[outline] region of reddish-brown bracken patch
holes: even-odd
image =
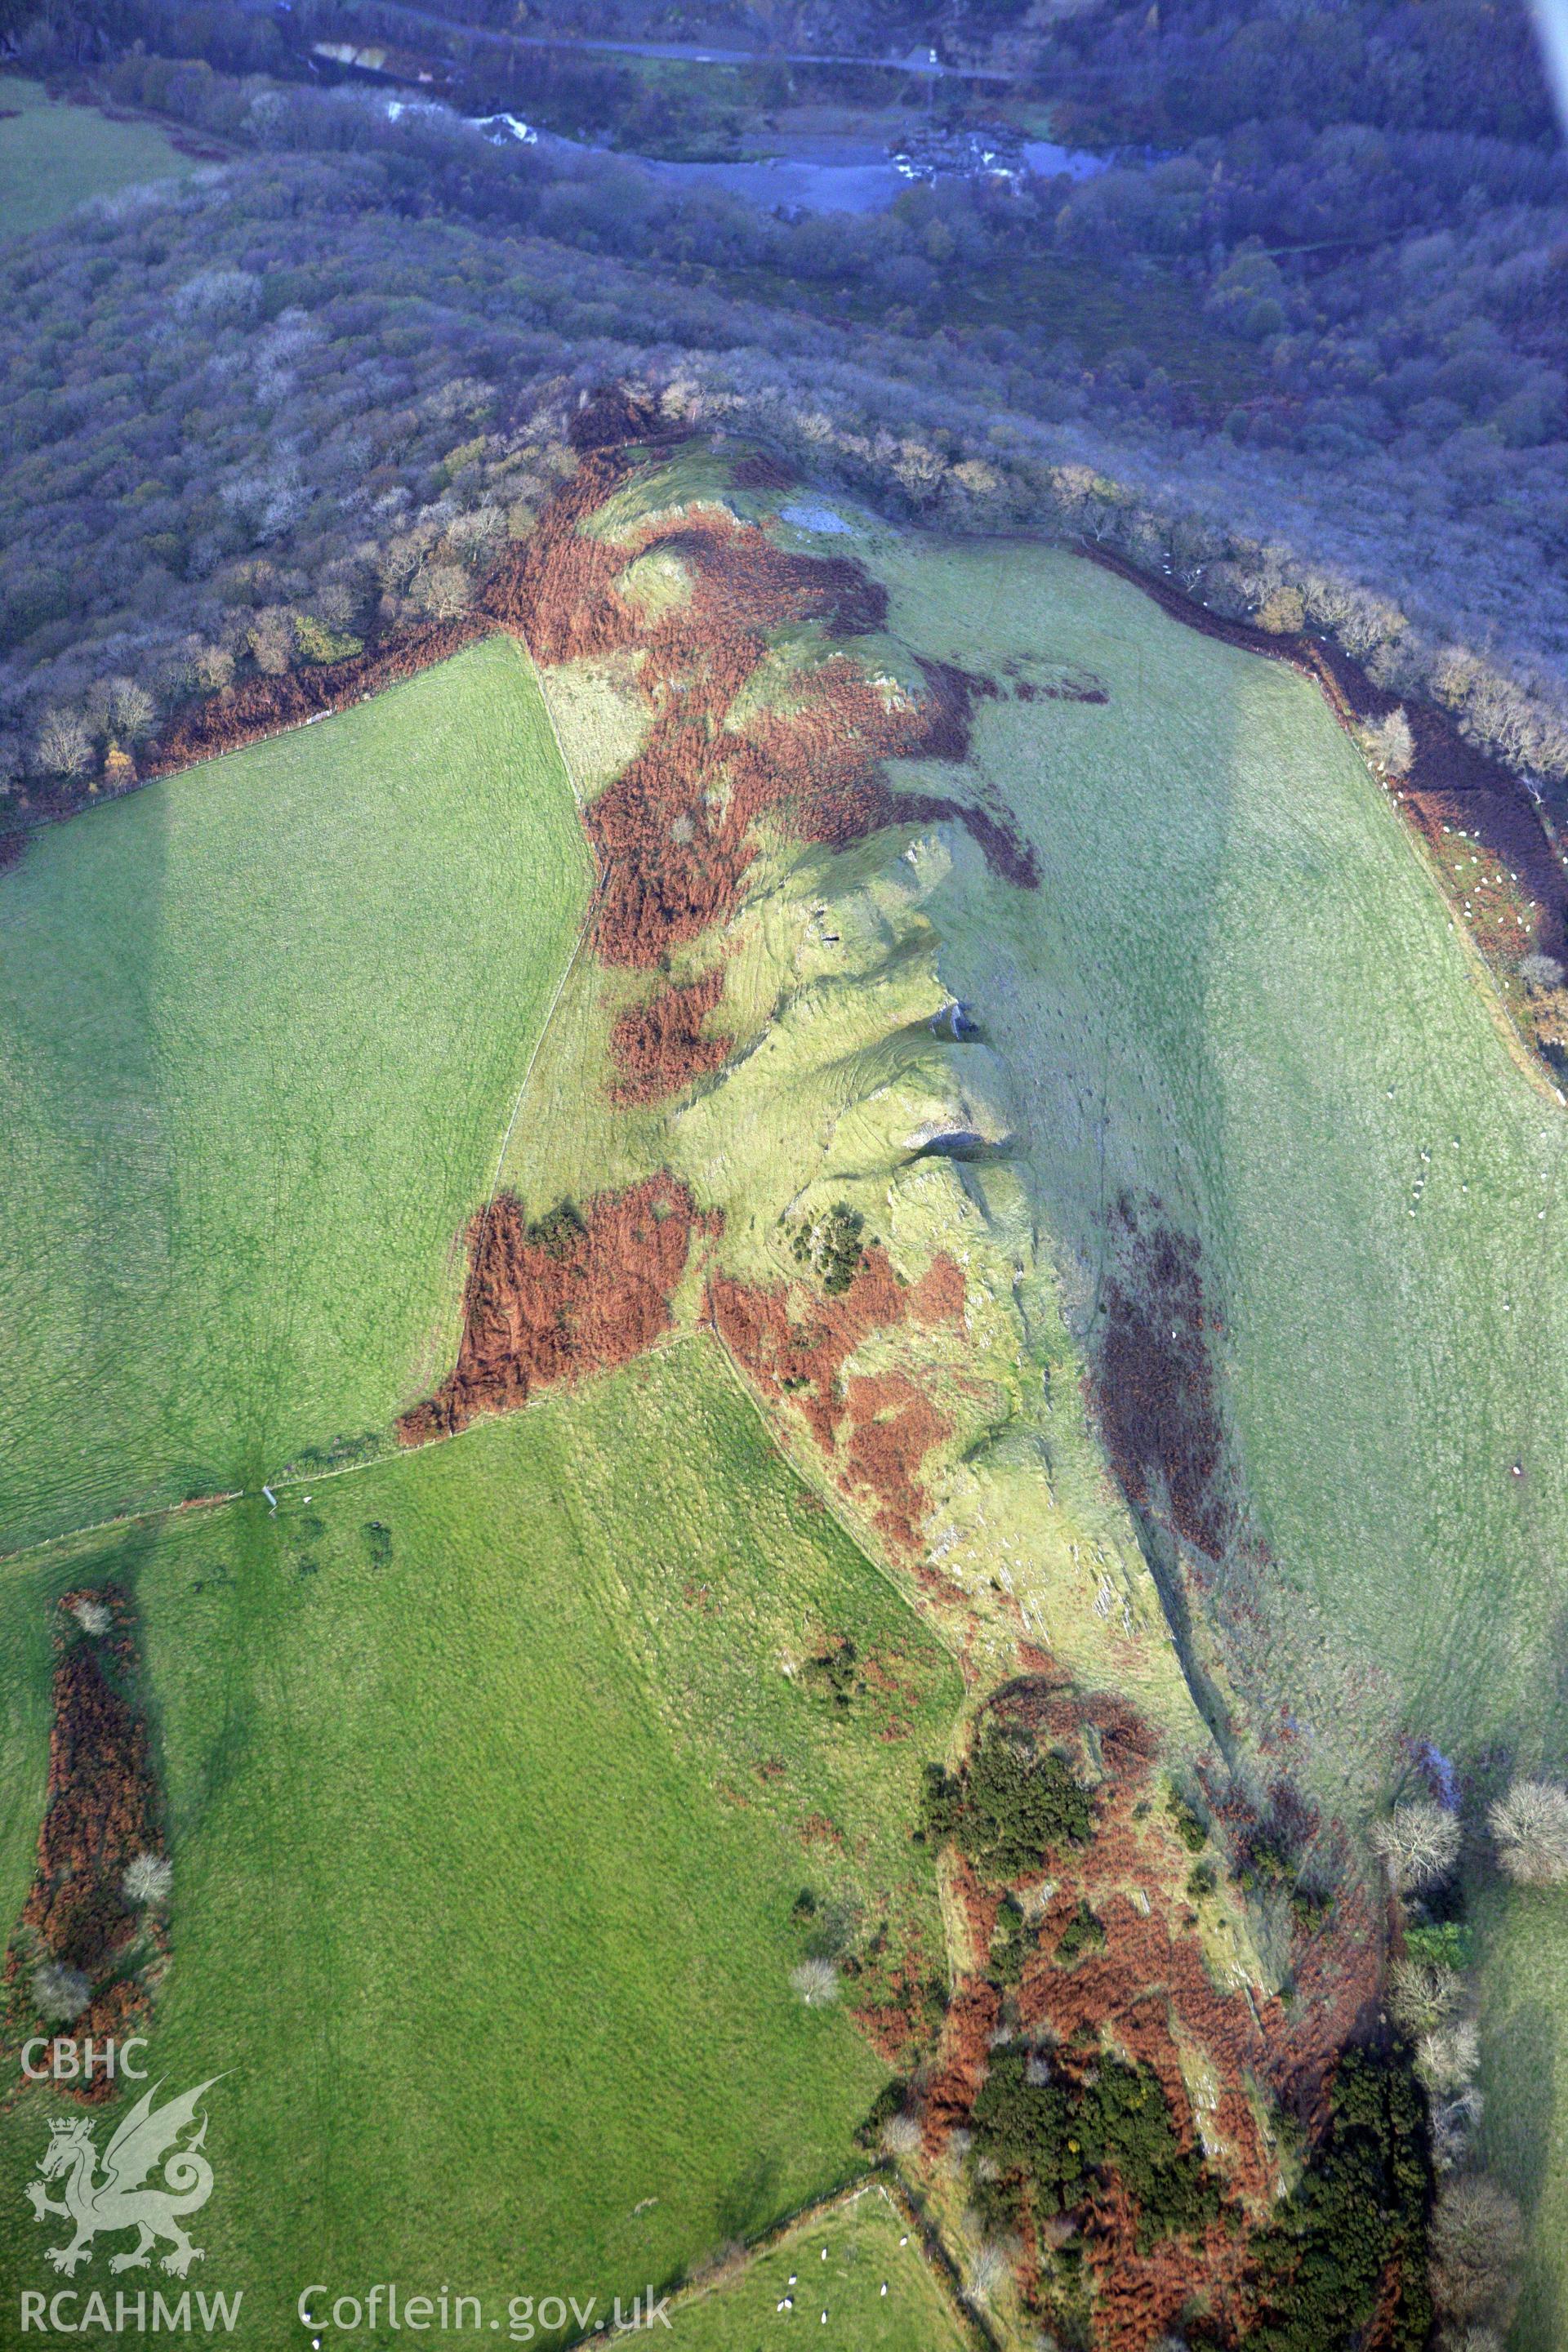
[[[952,1260],[939,1258],[916,1286],[901,1285],[881,1247],[868,1248],[848,1289],[829,1298],[795,1284],[768,1290],[717,1273],[709,1281],[709,1307],[714,1326],[739,1364],[772,1401],[797,1412],[834,1467],[842,1490],[870,1508],[873,1522],[893,1549],[909,1559],[921,1551],[919,1527],[927,1505],[921,1472],[927,1454],[950,1433],[952,1424],[911,1379],[900,1371],[844,1379],[848,1360],[870,1332],[897,1327],[914,1312],[927,1324],[963,1309],[963,1276]]]
[[[162,1937],[124,1894],[125,1871],[139,1855],[161,1855],[163,1845],[147,1727],[133,1696],[137,1660],[130,1602],[118,1586],[67,1592],[58,1602],[60,1654],[54,1672],[46,1806],[37,1841],[35,1874],[5,1966],[5,2005],[8,2021],[30,2027],[30,1984],[34,1969],[48,1961],[79,1971],[94,1990],[88,2008],[56,2032],[61,2042],[90,2038],[98,2044],[147,2014],[145,1986],[132,1975],[107,1985],[99,1982],[142,1932],[157,1946]],[[106,1629],[91,1636],[69,1622],[78,1609],[108,1615]],[[101,2074],[79,2095],[99,2099],[112,2095],[114,2087]]]
[[[92,1641],[74,1640],[55,1669],[46,1812],[39,1834],[36,1874],[22,1916],[55,1957],[90,1975],[130,1933],[137,1916],[121,1889],[124,1871],[135,1855],[156,1849],[154,1793],[145,1726],[133,1706],[112,1686]],[[117,1592],[67,1595],[66,1602],[112,1609],[118,1630],[100,1638],[124,1670],[134,1668],[124,1596]]]
[[[1235,1535],[1237,1519],[1209,1343],[1221,1326],[1205,1296],[1197,1243],[1159,1220],[1159,1202],[1151,1203],[1155,1222],[1145,1223],[1124,1193],[1112,1214],[1112,1231],[1120,1245],[1117,1269],[1105,1280],[1094,1352],[1094,1393],[1104,1439],[1124,1492],[1135,1506],[1168,1518],[1178,1534],[1212,1559],[1223,1556]]]
[[[854,660],[834,656],[804,677],[792,705],[729,722],[778,629],[810,622],[851,640],[884,625],[887,594],[852,558],[789,552],[718,504],[645,522],[615,544],[582,529],[638,462],[624,444],[661,437],[658,412],[625,387],[607,387],[575,415],[570,427],[579,468],[552,500],[529,541],[508,552],[466,616],[401,635],[347,660],[244,681],[177,715],[144,771],[160,775],[346,707],[450,655],[497,625],[521,633],[542,663],[637,648],[637,683],[653,715],[648,740],[626,772],[591,803],[584,818],[601,871],[594,943],[605,961],[647,968],[734,910],[757,847],[757,820],[772,813],[801,836],[839,846],[889,824],[956,819],[969,829],[994,866],[1023,887],[1037,885],[1034,854],[1001,815],[937,795],[894,792],[880,768],[893,755],[960,761],[967,756],[973,700],[997,688],[947,664],[922,662],[923,688],[912,696],[873,682]],[[651,1101],[715,1065],[716,1045],[672,1011],[659,1039],[626,1037],[626,1084],[652,1087]],[[692,582],[689,605],[651,619],[617,584],[636,557],[656,551],[679,562]],[[775,459],[753,456],[736,468],[739,486],[783,489],[792,478]]]
[[[1330,1927],[1296,1939],[1297,2002],[1289,2018],[1277,1997],[1215,1987],[1183,1886],[1191,1863],[1162,1800],[1155,1775],[1159,1745],[1151,1727],[1117,1696],[1072,1695],[1059,1680],[1043,1676],[1014,1683],[993,1702],[995,1715],[1082,1759],[1089,1726],[1100,1768],[1090,1843],[1050,1859],[1054,1890],[1038,1912],[1039,1932],[1017,1988],[1016,2033],[1061,2048],[1110,2046],[1128,2062],[1147,2064],[1161,2081],[1182,2144],[1194,2146],[1198,2129],[1180,2057],[1183,2050],[1205,2061],[1216,2092],[1207,2120],[1213,2168],[1224,2184],[1232,2220],[1211,2225],[1200,2243],[1165,2242],[1138,2252],[1136,2210],[1115,2182],[1083,2216],[1088,2259],[1095,2275],[1094,2340],[1098,2352],[1146,2352],[1200,2293],[1220,2323],[1239,2333],[1252,2309],[1247,2225],[1268,2217],[1279,2167],[1263,2136],[1247,2087],[1267,2086],[1312,2126],[1321,2124],[1323,2089],[1356,2015],[1377,1989],[1380,1953],[1374,1922],[1353,1895],[1342,1895]],[[1000,1994],[979,1975],[962,1979],[926,2110],[929,2146],[966,2120],[985,2066],[987,2039],[1000,2014]],[[954,1892],[976,1951],[986,1952],[1002,1889],[982,1886],[960,1856],[950,1862]],[[1055,1948],[1082,1902],[1105,1929],[1105,1946],[1060,1967]]]
[[[902,2072],[919,2062],[929,2047],[931,2030],[927,1999],[932,1981],[922,1970],[918,1936],[911,1933],[896,1955],[879,1957],[875,1968],[855,1980],[848,2011],[857,2027],[889,2069]]]
[[[966,2126],[987,2068],[993,2034],[1001,2013],[1001,1992],[983,1977],[972,1974],[962,1977],[953,1993],[944,2024],[938,2069],[931,2083],[925,2105],[923,2126],[927,2154],[937,2154],[952,2129]]]
[[[1561,873],[1537,820],[1521,800],[1482,779],[1467,790],[1407,788],[1399,803],[1410,824],[1423,835],[1448,895],[1484,953],[1506,965],[1536,950],[1563,958],[1565,940]]]
[[[780,460],[765,453],[758,453],[740,460],[733,468],[732,478],[736,487],[744,489],[787,490],[795,486],[797,478],[790,467]]]
[[[503,1193],[473,1222],[462,1343],[456,1370],[435,1396],[402,1417],[398,1434],[406,1444],[460,1429],[479,1413],[520,1406],[536,1388],[623,1364],[655,1342],[671,1325],[670,1297],[683,1272],[694,1234],[716,1230],[717,1220],[700,1216],[686,1187],[662,1173],[619,1192],[597,1195],[575,1216],[558,1216],[531,1227],[517,1197]]]
[[[595,944],[605,961],[646,967],[733,910],[756,849],[757,820],[773,811],[802,836],[840,845],[889,824],[958,817],[1013,880],[1034,884],[1033,856],[1000,818],[930,795],[894,793],[880,772],[880,761],[894,754],[960,760],[967,751],[970,703],[979,683],[941,664],[925,665],[924,691],[917,698],[879,686],[853,660],[834,656],[802,677],[790,707],[753,712],[731,728],[735,707],[780,628],[815,621],[835,636],[854,637],[883,625],[887,594],[852,559],[790,554],[719,506],[688,509],[679,518],[653,519],[613,545],[581,529],[626,475],[625,459],[605,450],[587,457],[487,593],[487,610],[524,634],[538,658],[549,663],[637,646],[644,655],[637,677],[654,719],[645,748],[584,814],[603,877]],[[689,603],[651,621],[616,584],[630,562],[655,550],[679,562],[691,582]]]
[[[722,1066],[734,1043],[729,1034],[703,1034],[703,1024],[723,996],[724,974],[721,967],[690,983],[660,987],[653,995],[620,1014],[612,1030],[611,1050],[616,1074],[609,1090],[613,1100],[626,1105],[644,1105],[661,1100]]]
[[[946,1321],[963,1325],[966,1296],[965,1277],[958,1263],[946,1252],[939,1252],[911,1289],[909,1300],[909,1311],[914,1321],[929,1328]]]
[[[845,1395],[850,1426],[845,1454],[847,1484],[879,1498],[875,1523],[900,1549],[919,1544],[917,1523],[925,1505],[918,1471],[927,1454],[948,1433],[952,1425],[906,1374],[889,1372],[873,1377],[852,1378],[846,1383]]]

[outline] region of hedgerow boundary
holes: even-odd
[[[796,2231],[830,2221],[848,2211],[868,2195],[880,2195],[916,2238],[954,2326],[972,2352],[1000,2352],[1000,2341],[963,2294],[960,2276],[942,2239],[908,2187],[886,2159],[867,2177],[794,2210],[751,2242],[733,2261],[672,2291],[667,2300],[672,2312],[699,2303],[742,2277],[755,2261],[773,2251]],[[571,2340],[564,2352],[589,2352],[589,2347],[624,2341],[625,2331],[609,2325]]]

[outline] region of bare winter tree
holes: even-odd
[[[1391,1968],[1386,1998],[1388,2009],[1398,2023],[1415,2038],[1437,2031],[1452,2016],[1463,1988],[1457,1971],[1440,1964],[1401,1959]]]
[[[1458,1816],[1427,1801],[1416,1801],[1395,1807],[1390,1816],[1373,1824],[1370,1834],[1372,1846],[1384,1864],[1394,1891],[1405,1895],[1446,1880],[1458,1859],[1462,1837]]]
[[[92,764],[93,748],[89,731],[80,718],[67,709],[56,709],[47,712],[39,727],[37,740],[37,765],[47,774],[62,777],[76,777],[85,772]]]
[[[910,2158],[919,2154],[922,2141],[921,2127],[914,2116],[905,2113],[891,2117],[882,2129],[880,2144],[884,2153],[898,2158]]]
[[[971,2301],[982,2305],[988,2305],[1005,2286],[1010,2274],[1010,2265],[1005,2250],[994,2241],[987,2240],[978,2246],[967,2265],[965,2284]]]
[[[1504,1874],[1519,1885],[1558,1885],[1568,1884],[1568,1791],[1548,1781],[1517,1780],[1505,1796],[1489,1809],[1489,1820],[1497,1845],[1499,1865]]]
[[[216,693],[232,684],[235,667],[234,653],[225,646],[214,644],[203,646],[195,658],[195,669],[197,683],[204,692]]]
[[[139,742],[151,731],[156,717],[156,708],[153,696],[135,679],[117,676],[110,681],[109,711],[110,722],[117,736],[126,742]]]
[[[1431,2144],[1434,2167],[1440,2175],[1458,2169],[1468,2158],[1485,2107],[1481,2092],[1471,2084],[1452,2095],[1435,2098],[1430,2106]]]
[[[436,621],[447,621],[458,618],[468,609],[472,598],[472,590],[467,575],[460,566],[437,564],[427,568],[419,574],[413,590],[415,602]]]
[[[89,1981],[81,1971],[61,1961],[48,1961],[34,1972],[32,1982],[33,1998],[41,2016],[49,2021],[63,2023],[75,2020],[89,2004],[91,1996]]]
[[[838,1999],[839,1984],[837,1970],[831,1961],[822,1958],[807,1958],[791,1971],[790,1983],[797,1997],[805,2006],[816,2008],[832,2005]]]
[[[1416,2047],[1415,2072],[1429,2094],[1436,2095],[1458,2090],[1473,2079],[1479,2063],[1479,2031],[1473,2021],[1461,2020],[1422,2034]]]
[[[172,1865],[166,1858],[149,1853],[143,1853],[135,1856],[127,1867],[122,1879],[123,1891],[128,1900],[138,1906],[150,1906],[162,1903],[168,1895],[172,1884]]]
[[[1414,742],[1408,719],[1402,706],[1379,720],[1368,724],[1359,730],[1361,741],[1369,758],[1383,772],[1396,776],[1407,775],[1414,758]]]
[[[276,604],[264,607],[258,612],[248,633],[249,647],[259,669],[266,675],[281,676],[290,667],[295,649],[295,634],[293,618],[287,607]]]
[[[1458,2323],[1507,2323],[1517,2291],[1515,2273],[1523,2251],[1523,2229],[1518,2206],[1507,2193],[1484,2176],[1472,2176],[1447,2181],[1436,2199],[1431,2225],[1431,2284],[1434,2300],[1443,2318]]]

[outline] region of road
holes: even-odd
[[[563,47],[698,63],[752,66],[777,63],[805,66],[846,66],[886,69],[930,79],[958,79],[1011,83],[1022,78],[1003,69],[957,67],[939,61],[929,51],[895,58],[826,53],[813,54],[722,49],[684,45],[622,42],[580,37],[512,35],[519,47]]]
[[[530,35],[469,25],[392,0],[384,0],[383,10],[451,36],[457,33],[520,48],[572,50],[695,63],[754,66],[774,63],[805,66],[849,66],[898,71],[931,79],[954,79],[1010,84],[1026,78],[1000,69],[951,66],[932,58],[929,51],[898,58],[832,54],[772,53],[691,45],[625,42],[565,35]],[[340,37],[363,38],[364,46],[374,46],[374,36],[360,37],[348,26]]]

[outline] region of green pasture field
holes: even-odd
[[[5,1738],[2,1892],[13,1918],[27,1879],[47,1744],[46,1624],[51,1595],[84,1580],[131,1580],[141,1613],[174,1864],[173,1967],[158,2000],[151,2066],[175,2089],[217,2075],[207,2145],[219,2182],[202,2218],[200,2286],[245,2290],[252,2343],[295,2341],[294,2298],[312,2283],[352,2294],[395,2276],[405,2295],[450,2284],[500,2312],[510,2296],[632,2294],[830,2189],[864,2162],[850,2139],[885,2072],[842,2010],[805,2010],[788,1983],[812,1931],[792,1915],[804,1885],[837,1935],[864,1938],[889,1906],[942,1964],[932,1864],[910,1841],[921,1762],[944,1749],[962,1687],[947,1655],[783,1462],[711,1341],[689,1338],[574,1394],[557,1392],[451,1441],[289,1491],[275,1517],[258,1497],[52,1549],[0,1574]],[[839,1708],[792,1666],[837,1633],[882,1664],[900,1689]],[[17,2196],[0,2204],[0,2271],[24,2286],[45,2284],[44,2236]],[[0,2177],[18,2182],[35,2161],[45,2114],[35,2095],[0,2121]],[[910,1735],[883,1738],[895,1708]]]
[[[1233,1564],[1215,1600],[1243,1643],[1254,1723],[1308,1784],[1356,1817],[1411,1772],[1401,1736],[1430,1740],[1467,1768],[1498,1750],[1558,1770],[1568,1762],[1561,1696],[1568,1665],[1568,1236],[1563,1106],[1510,1059],[1491,1001],[1395,813],[1308,681],[1169,620],[1136,589],[1068,554],[1017,543],[931,546],[877,532],[859,547],[892,590],[892,625],[921,650],[998,677],[1095,676],[1110,694],[1107,708],[1043,699],[978,704],[973,785],[1006,801],[1037,851],[1042,883],[1032,896],[990,880],[972,857],[938,913],[944,974],[1011,1067],[1021,1138],[1083,1333],[1114,1257],[1109,1214],[1124,1187],[1202,1240],[1245,1473],[1270,1561]],[[1540,2002],[1530,2062],[1558,2070],[1546,2199],[1560,2221],[1568,2187],[1568,1999]],[[1499,1931],[1490,2000],[1500,2018],[1521,2014],[1509,1980],[1519,1967],[1568,1987],[1568,1948],[1511,1920]],[[1568,2229],[1541,2231],[1531,2347],[1560,2344],[1568,2316]],[[950,790],[953,772],[931,766],[920,774]]]
[[[163,131],[150,122],[110,121],[95,108],[50,100],[41,84],[21,76],[0,75],[0,234],[7,243],[49,226],[91,197],[111,194],[132,184],[188,176],[195,165],[177,152]]]
[[[454,1344],[464,1221],[488,1195],[515,1095],[581,923],[590,858],[531,667],[512,640],[497,636],[342,715],[193,770],[41,834],[0,883],[0,1551],[136,1507],[261,1484],[307,1450],[377,1432],[446,1370]]]
[[[914,2233],[883,2190],[874,2186],[858,2193],[853,2202],[793,2231],[749,2264],[742,2275],[711,2292],[680,2303],[671,2313],[670,2343],[684,2352],[784,2352],[801,2343],[844,2352],[965,2352],[970,2340],[956,2324]]]
[[[1547,2352],[1563,2342],[1568,2295],[1564,2252],[1568,2245],[1568,2034],[1563,2022],[1563,1988],[1568,1985],[1568,1895],[1549,1889],[1506,1891],[1495,1879],[1472,1895],[1472,1911],[1485,1955],[1480,2025],[1488,2163],[1521,2202],[1529,2221],[1534,2253],[1510,2342],[1521,2352]]]

